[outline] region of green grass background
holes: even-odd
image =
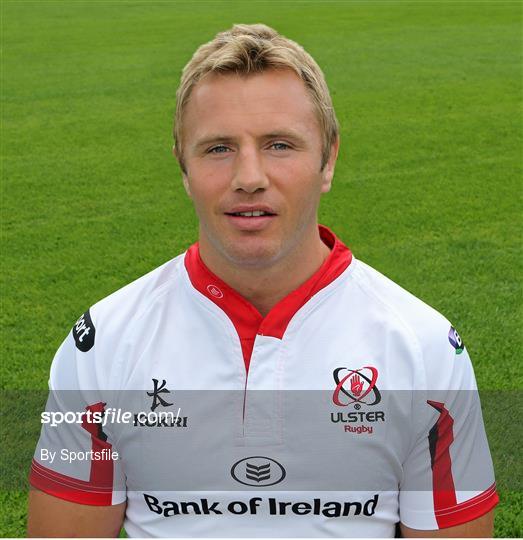
[[[342,148],[332,191],[323,201],[319,217],[349,245],[354,253],[445,314],[457,326],[472,356],[480,388],[491,391],[487,419],[504,410],[513,421],[491,445],[497,472],[510,476],[512,483],[502,484],[496,519],[497,536],[522,536],[521,430],[522,348],[521,316],[522,228],[521,197],[522,4],[518,2],[286,1],[241,2],[47,1],[1,1],[2,58],[1,169],[1,265],[1,350],[2,421],[15,402],[23,419],[28,396],[45,389],[52,355],[78,316],[93,303],[187,248],[197,237],[197,221],[182,188],[179,171],[171,154],[174,98],[181,70],[197,46],[236,22],[264,22],[304,45],[324,69],[342,128]],[[4,488],[13,465],[25,477],[38,429],[2,422],[0,426]],[[0,492],[0,535],[25,536],[26,491],[6,488]],[[17,437],[18,429],[31,437]],[[14,399],[14,390],[26,391]]]

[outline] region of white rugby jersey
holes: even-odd
[[[281,301],[264,317],[247,301],[206,268],[199,256],[198,245],[94,305],[79,319],[59,349],[51,366],[49,398],[30,476],[32,486],[63,499],[91,505],[111,505],[127,501],[125,526],[128,536],[233,537],[299,536],[304,537],[392,537],[399,521],[412,528],[429,530],[454,526],[478,518],[498,504],[493,472],[472,366],[465,347],[456,331],[443,316],[362,262],[325,227],[320,227],[321,238],[331,249],[331,255],[310,279]]]

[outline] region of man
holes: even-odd
[[[184,70],[177,98],[174,152],[181,167],[184,185],[199,218],[199,241],[186,252],[92,307],[80,318],[57,353],[51,371],[48,413],[79,412],[80,422],[45,424],[32,465],[29,534],[39,536],[115,536],[124,522],[129,536],[394,536],[399,521],[403,536],[491,536],[493,509],[498,500],[471,364],[459,335],[442,316],[357,259],[332,232],[316,223],[320,195],[330,190],[339,146],[338,126],[322,70],[300,46],[263,25],[237,25],[200,47]],[[145,410],[178,412],[171,422],[132,414],[132,423],[102,421],[118,409]],[[83,458],[50,459],[65,449]]]

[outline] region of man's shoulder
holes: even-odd
[[[368,295],[374,298],[375,301],[383,304],[403,318],[408,322],[416,323],[421,319],[424,321],[446,321],[445,317],[435,309],[400,285],[363,261],[357,260],[357,268],[355,272],[355,277],[362,290]]]
[[[176,283],[180,278],[183,267],[184,252],[121,288],[94,304],[89,311],[90,315],[95,326],[103,326],[106,330],[123,325],[129,325],[131,321],[141,317],[157,300],[161,298],[170,290],[176,287]]]
[[[142,317],[171,290],[177,291],[181,288],[178,284],[182,275],[184,253],[181,254],[97,302],[78,319],[56,353],[51,369],[50,386],[55,389],[73,389],[78,387],[98,389],[113,385],[118,378],[118,362],[114,361],[122,345],[133,332]]]
[[[441,347],[447,348],[449,344],[448,337],[451,324],[445,316],[416,296],[377,270],[358,259],[353,275],[356,283],[364,297],[368,302],[368,308],[380,312],[385,324],[389,321],[396,326],[402,328],[406,333],[410,334],[416,345],[420,347],[421,351]]]

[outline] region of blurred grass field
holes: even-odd
[[[13,404],[8,391],[23,390],[29,394],[46,388],[49,368],[54,352],[78,316],[98,300],[186,249],[197,237],[197,223],[171,152],[174,97],[181,70],[198,45],[236,22],[265,22],[303,45],[324,69],[342,128],[342,147],[332,192],[323,199],[319,218],[346,242],[358,256],[446,315],[458,328],[473,358],[479,387],[500,394],[493,407],[523,388],[521,314],[522,236],[522,110],[522,6],[521,2],[285,1],[235,2],[1,1],[2,78],[1,145],[2,169],[1,200],[2,280],[1,284],[2,414]],[[514,431],[503,434],[511,443],[510,452],[498,441],[490,441],[496,466],[511,468],[512,488],[502,488],[496,519],[496,536],[523,536],[523,490],[521,478],[521,399],[513,399]],[[0,493],[1,536],[25,536],[26,492],[4,488]],[[2,476],[11,468],[13,456],[24,456],[21,467],[23,475],[36,440],[25,443],[4,428],[2,434]]]

